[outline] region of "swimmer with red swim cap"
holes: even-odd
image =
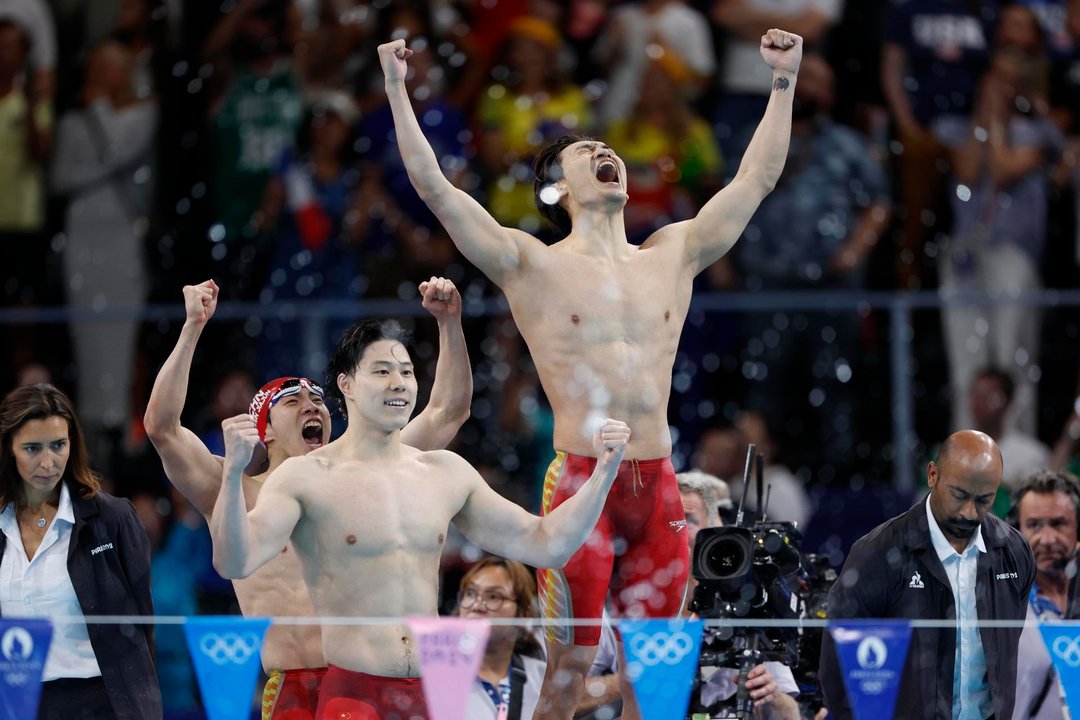
[[[212,516],[222,479],[224,458],[213,455],[196,434],[181,425],[190,368],[199,337],[216,310],[218,287],[212,280],[183,288],[186,318],[179,340],[157,376],[144,419],[146,431],[161,458],[168,478],[208,520]],[[225,421],[255,428],[263,450],[257,469],[250,466],[243,478],[244,496],[254,505],[267,476],[290,457],[301,456],[330,442],[331,420],[321,386],[303,377],[282,377],[265,384],[254,397],[248,413]],[[440,350],[430,402],[402,432],[405,443],[430,450],[445,447],[468,416],[472,392],[471,370],[461,327],[461,299],[452,281],[434,277],[420,285],[424,306],[439,323]],[[313,716],[326,663],[318,626],[272,624],[262,647],[262,662],[269,678],[264,694],[263,720],[274,717],[306,717]],[[258,572],[233,583],[242,612],[247,616],[312,616],[314,612],[295,553],[288,546]]]

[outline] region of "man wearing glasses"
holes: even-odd
[[[178,343],[158,374],[148,404],[144,420],[146,431],[160,456],[169,479],[209,521],[221,486],[224,458],[213,455],[194,432],[180,425],[190,369],[198,338],[216,310],[218,286],[211,280],[183,288],[186,318]],[[322,387],[306,378],[286,377],[270,381],[254,396],[249,413],[265,449],[265,462],[249,464],[242,481],[246,501],[253,506],[267,477],[288,458],[301,456],[328,443],[331,433],[331,422]],[[430,403],[402,432],[403,443],[429,450],[445,448],[468,416],[472,392],[472,376],[461,325],[461,300],[452,281],[434,277],[420,285],[424,307],[438,320],[440,351]],[[273,625],[268,629],[261,652],[264,669],[269,678],[263,694],[263,720],[268,720],[291,709],[306,709],[310,718],[315,710],[320,682],[326,670],[319,627],[311,625]],[[248,577],[233,583],[244,616],[312,616],[314,612],[295,553],[287,546],[272,561]]]

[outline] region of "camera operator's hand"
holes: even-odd
[[[764,664],[760,664],[750,670],[747,676],[746,687],[754,703],[755,708],[759,709],[773,702],[776,698],[777,685],[775,679]]]
[[[779,691],[777,681],[765,664],[760,664],[749,671],[745,684],[747,690],[754,705],[754,717],[760,720],[797,720],[801,717],[799,706],[791,696]]]

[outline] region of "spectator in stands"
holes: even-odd
[[[703,432],[698,441],[691,459],[691,465],[696,469],[724,480],[733,488],[737,485],[741,485],[746,451],[745,438],[735,427],[712,427]]]
[[[1076,37],[1069,31],[1067,18],[1069,4],[1073,0],[1017,0],[1017,4],[1030,8],[1038,20],[1042,35],[1046,38],[1046,49],[1052,59],[1067,58],[1072,56],[1077,48]]]
[[[43,167],[52,140],[52,114],[49,98],[36,94],[29,61],[33,48],[30,32],[21,24],[5,16],[5,11],[15,6],[5,4],[0,10],[0,185],[4,190],[0,195],[0,245],[5,249],[5,261],[0,269],[0,307],[41,303],[45,298],[48,244],[43,235],[45,217]],[[9,372],[37,358],[36,333],[31,326],[3,328],[0,338],[3,346],[10,349],[2,362]]]
[[[52,103],[55,87],[55,74],[58,57],[55,25],[52,11],[46,0],[6,0],[0,7],[0,19],[14,22],[25,32],[27,57],[31,71],[27,79],[25,91],[28,97],[47,104]]]
[[[713,0],[711,15],[713,22],[728,35],[724,54],[717,80],[720,94],[715,105],[713,120],[717,138],[726,158],[741,156],[770,96],[772,79],[770,73],[764,72],[757,55],[760,38],[770,27],[781,27],[801,36],[808,51],[818,51],[831,27],[839,20],[843,3],[839,0],[789,0],[779,3],[772,0]]]
[[[924,240],[929,228],[933,227],[944,200],[946,152],[930,129],[935,120],[952,116],[965,118],[971,115],[976,87],[988,64],[995,10],[995,3],[968,3],[961,0],[918,0],[914,2],[894,3],[886,21],[887,32],[882,56],[881,83],[900,143],[898,200],[903,209],[896,266],[898,287],[916,289],[922,286],[921,269]]]
[[[443,274],[450,276],[465,290],[461,273],[452,268],[457,254],[446,232],[417,194],[408,178],[397,143],[390,108],[382,87],[368,100],[369,106],[360,124],[355,146],[360,154],[358,202],[355,225],[350,229],[351,237],[364,254],[364,293],[373,296],[396,296],[403,282],[415,277]],[[436,36],[430,9],[421,3],[391,4],[380,16],[381,28],[374,37],[407,37],[416,48],[406,85],[418,119],[451,181],[460,186],[466,181],[475,187],[479,179],[466,173],[466,143],[468,124],[465,115],[447,99],[449,69],[436,48],[443,41]]]
[[[1050,455],[1049,449],[1036,438],[1018,430],[1008,424],[1008,415],[1013,402],[1015,385],[1010,374],[994,367],[987,367],[976,373],[969,392],[969,398],[972,427],[987,434],[996,441],[1003,457],[1002,485],[1009,492],[1017,490],[1032,473],[1047,466]]]
[[[647,72],[652,61],[666,57],[678,64],[681,82],[678,89],[686,102],[698,99],[704,86],[715,70],[715,56],[708,19],[684,0],[638,0],[614,7],[592,53],[597,62],[608,67],[607,87],[599,101],[598,115],[602,125],[631,120],[635,113],[635,107],[653,91]],[[755,71],[761,64],[757,48],[764,29],[754,41],[754,57]],[[755,125],[765,109],[763,104],[753,120]],[[768,27],[788,27],[781,22]],[[771,85],[771,75],[766,84]]]
[[[90,54],[82,94],[82,109],[66,114],[59,124],[52,168],[53,189],[66,195],[64,270],[69,306],[79,310],[121,308],[129,316],[97,322],[80,319],[70,325],[78,373],[78,396],[88,444],[99,461],[112,463],[130,424],[139,310],[148,292],[142,241],[149,225],[154,183],[153,146],[158,120],[157,102],[136,100],[132,76],[133,60],[129,50],[115,41],[105,41]]]
[[[939,262],[944,296],[980,291],[1009,296],[1041,288],[1040,266],[1047,235],[1049,171],[1064,143],[1058,130],[1045,115],[1046,102],[1037,81],[1040,58],[1008,46],[994,53],[992,68],[981,81],[972,118],[953,116],[939,118],[934,124],[935,136],[948,148],[952,164],[950,200],[954,217],[949,242]],[[1017,386],[1012,424],[1031,435],[1036,425],[1035,382],[1038,377],[1040,318],[1038,307],[1012,303],[983,306],[961,303],[948,303],[942,314],[949,365],[954,427],[971,427],[965,393],[978,369],[989,364],[1011,371]]]
[[[1072,200],[1072,226],[1074,237],[1072,257],[1075,264],[1080,265],[1080,0],[1066,0],[1065,28],[1072,43],[1072,52],[1056,57],[1052,67],[1050,89],[1051,114],[1056,124],[1066,135],[1066,146],[1053,175],[1056,184],[1066,190],[1062,195]],[[1068,207],[1068,201],[1060,203],[1062,208]],[[1063,223],[1068,228],[1068,220]]]
[[[536,636],[528,627],[498,624],[492,625],[485,653],[468,702],[467,717],[471,720],[527,720],[532,717],[543,681],[546,666],[543,650]],[[486,557],[469,569],[461,579],[458,600],[458,614],[463,618],[484,619],[534,618],[538,615],[535,583],[532,572],[519,562],[495,557]]]
[[[211,193],[217,217],[209,232],[212,256],[225,292],[234,297],[252,300],[262,288],[272,249],[272,237],[262,232],[268,227],[258,212],[266,187],[285,151],[293,148],[303,115],[302,86],[291,57],[297,22],[296,8],[291,0],[257,0],[236,3],[216,25],[204,44],[203,59],[213,68],[214,98],[211,107],[213,154]]]
[[[350,235],[358,216],[357,174],[353,161],[351,129],[358,118],[358,110],[352,98],[342,91],[326,89],[310,93],[296,149],[287,149],[279,160],[277,174],[268,182],[259,214],[262,228],[273,236],[272,258],[260,302],[312,299],[335,300],[359,299],[361,292],[359,277],[361,261]],[[303,347],[296,342],[310,320],[271,318],[264,323],[260,341],[261,375],[274,378],[298,371],[309,376],[317,375],[325,365],[325,356],[303,357]],[[348,320],[326,321],[323,336],[312,341],[320,349],[329,346],[348,324]]]
[[[868,256],[889,224],[891,207],[887,177],[861,134],[830,120],[835,94],[833,71],[822,57],[805,56],[795,96],[790,149],[785,169],[772,193],[761,203],[735,249],[736,263],[747,287],[752,290],[859,289],[865,286],[864,269]],[[772,427],[783,428],[786,420],[810,412],[814,420],[803,423],[813,429],[800,434],[820,452],[819,460],[840,472],[851,463],[858,440],[857,387],[860,377],[860,316],[852,310],[836,312],[748,313],[744,329],[748,338],[744,358],[755,369],[749,383],[747,404],[764,413]],[[785,436],[780,440],[786,445],[799,438]],[[792,400],[809,397],[809,407]]]
[[[1071,412],[1063,427],[1059,436],[1054,445],[1048,465],[1054,470],[1070,472],[1074,474],[1080,471],[1080,383],[1078,383]]]
[[[511,24],[500,62],[492,76],[507,78],[488,86],[480,101],[478,112],[480,158],[493,180],[488,186],[488,209],[500,224],[540,235],[548,231],[535,206],[532,166],[534,154],[562,135],[584,130],[592,124],[592,116],[586,96],[580,87],[566,81],[557,57],[564,42],[557,27],[536,17],[522,16]]]
[[[100,0],[87,4],[77,13],[66,12],[69,16],[58,16],[58,24],[65,27],[68,33],[79,32],[79,40],[86,43],[88,47],[95,47],[107,40],[115,40],[132,52],[134,94],[137,100],[147,100],[158,92],[157,73],[174,71],[175,67],[166,67],[166,57],[171,51],[169,31],[182,25],[184,13],[181,8],[169,5],[163,0]],[[65,56],[83,54],[78,50],[66,48]],[[71,38],[63,37],[62,41],[70,42]]]
[[[812,505],[802,481],[785,466],[778,461],[776,444],[764,415],[754,411],[743,411],[736,416],[735,426],[747,443],[753,443],[763,459],[763,483],[768,503],[766,510],[768,520],[795,522],[801,530],[805,530],[811,518]],[[756,510],[759,505],[756,481],[752,480],[746,497],[746,508]],[[737,503],[742,497],[742,484],[736,482],[732,500]]]

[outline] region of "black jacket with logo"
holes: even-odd
[[[84,615],[153,615],[150,587],[150,545],[146,532],[129,501],[100,492],[90,499],[81,497],[78,486],[68,483],[75,521],[68,550],[67,570]],[[154,662],[153,625],[111,624],[87,623],[88,633],[113,710],[118,720],[156,720],[162,717],[162,702]],[[6,536],[0,533],[0,559],[6,547]]]
[[[925,501],[879,526],[855,543],[829,596],[828,614],[830,619],[861,618],[953,619],[957,617],[951,585],[931,541]],[[979,553],[975,589],[978,620],[1023,620],[1036,569],[1030,546],[1019,532],[995,516],[988,514],[980,526],[987,553]],[[896,720],[952,720],[956,627],[913,629],[894,716]],[[1022,627],[980,627],[995,718],[1001,720],[1011,718],[1014,706],[1018,643]],[[842,720],[852,717],[834,647],[828,631],[823,636],[819,673],[821,684],[831,716]]]

